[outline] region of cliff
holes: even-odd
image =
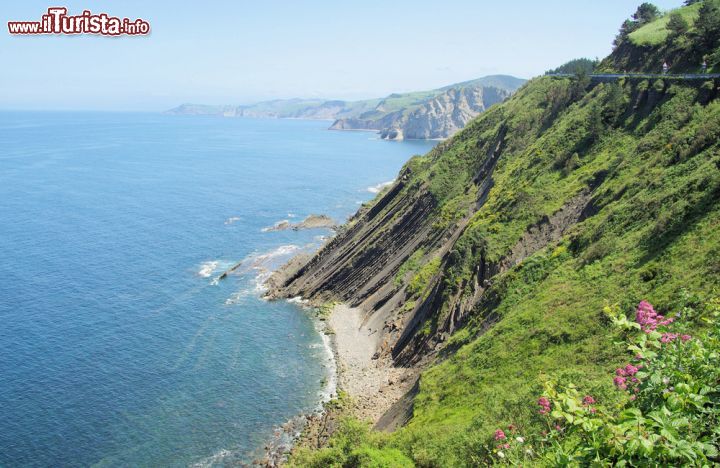
[[[340,301],[362,309],[366,326],[378,330],[377,359],[394,367],[422,370],[418,385],[379,420],[377,429],[404,426],[391,436],[375,435],[350,443],[347,453],[355,449],[426,466],[477,466],[478,460],[489,463],[485,443],[492,445],[492,432],[499,427],[543,428],[533,404],[548,380],[572,376],[586,389],[614,406],[619,398],[608,377],[624,357],[602,308],[610,302],[627,311],[646,298],[662,310],[681,310],[710,297],[720,285],[720,107],[718,80],[623,80],[604,82],[583,78],[544,77],[531,80],[513,96],[476,117],[464,129],[426,155],[413,158],[403,168],[395,183],[358,211],[315,256],[295,260],[272,279],[270,297],[302,296],[316,303]],[[325,456],[348,457],[330,448],[316,453],[304,453],[298,460],[318,460]],[[625,60],[620,47],[604,64]]]
[[[472,119],[491,106],[505,100],[512,92],[506,89],[476,85],[473,86],[452,87],[421,103],[397,111],[384,114],[375,110],[353,118],[338,119],[330,128],[336,130],[378,130],[384,139],[434,139],[447,138],[461,129]],[[382,101],[377,108],[382,106]]]
[[[338,130],[377,130],[385,139],[399,139],[406,138],[417,139],[446,138],[462,128],[472,118],[492,105],[505,99],[521,86],[524,80],[504,75],[493,75],[432,90],[407,93],[395,93],[381,99],[372,99],[359,101],[294,99],[266,101],[250,105],[231,106],[225,105],[216,106],[210,105],[184,104],[165,112],[172,115],[199,115],[256,118],[294,118],[336,120],[329,129]]]

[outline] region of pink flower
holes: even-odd
[[[503,444],[502,446],[504,449],[508,449],[510,448],[510,444],[506,443],[507,444]]]
[[[686,342],[693,338],[690,335],[684,334],[680,336],[680,339],[684,342]]]
[[[631,364],[627,364],[624,369],[625,375],[629,376],[633,376],[638,372],[639,368]]]
[[[498,428],[495,432],[494,437],[496,441],[502,440],[506,439],[506,436],[503,430],[499,429]]]
[[[636,399],[636,395],[631,395],[630,398],[631,401],[635,401]]]
[[[641,325],[641,328],[644,332],[649,333],[655,330],[659,326],[666,326],[674,322],[674,318],[666,318],[662,315],[658,314],[650,303],[646,301],[641,301],[636,312],[636,322]]]
[[[677,334],[673,333],[663,333],[660,340],[661,342],[666,344],[671,342],[675,340],[678,336]]]
[[[549,413],[551,409],[551,404],[548,398],[547,398],[543,396],[538,399],[537,404],[542,408],[539,410],[539,414],[544,414],[542,415]]]
[[[616,369],[615,373],[617,376],[621,376],[621,377],[626,375],[626,373],[625,369],[621,368],[617,368],[619,369]]]
[[[623,390],[627,389],[626,380],[626,378],[619,376],[618,376],[613,379],[613,383],[619,388]]]
[[[595,409],[597,408],[591,407],[590,410],[591,413],[594,414],[595,414],[597,410]]]
[[[595,401],[593,397],[589,395],[588,395],[583,398],[583,405],[587,406],[591,405],[595,403]]]

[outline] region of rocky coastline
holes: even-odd
[[[349,414],[369,422],[378,429],[393,430],[398,424],[385,422],[383,417],[417,385],[419,370],[415,368],[396,367],[389,356],[378,354],[380,333],[367,322],[365,312],[360,308],[352,307],[345,303],[331,303],[315,300],[306,300],[299,297],[288,299],[283,297],[281,288],[313,255],[306,253],[300,253],[292,258],[284,265],[272,273],[265,283],[267,301],[284,299],[299,303],[314,315],[320,333],[326,337],[328,349],[333,355],[335,366],[335,389],[331,398],[323,402],[320,409],[295,417],[275,429],[272,439],[264,446],[263,455],[252,463],[258,466],[273,467],[282,466],[294,449],[302,447],[315,449],[323,447],[336,428],[344,414]]]

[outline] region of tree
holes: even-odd
[[[613,43],[614,47],[620,46],[630,34],[645,24],[654,20],[660,16],[660,11],[655,5],[645,2],[639,6],[635,13],[632,15],[632,19],[625,20],[620,29],[619,33],[616,37]]]
[[[570,61],[552,70],[546,72],[546,74],[573,74],[577,75],[582,74],[591,74],[599,63],[599,59],[579,58]]]
[[[660,11],[656,6],[651,3],[645,2],[638,7],[637,11],[633,14],[632,18],[641,24],[645,24],[650,22],[656,19],[660,16]]]
[[[616,37],[613,43],[614,47],[617,47],[621,45],[629,35],[640,27],[640,23],[628,19],[624,21],[617,36]]]
[[[715,49],[720,44],[720,8],[716,2],[706,1],[702,5],[698,13],[698,17],[695,23],[695,28],[699,43],[704,50],[704,53],[708,53]]]
[[[704,0],[685,0],[684,3],[685,6],[689,6],[694,4],[699,3]]]
[[[683,35],[687,33],[689,29],[689,25],[686,19],[679,13],[675,12],[670,15],[667,27],[670,31],[672,37],[677,37]]]

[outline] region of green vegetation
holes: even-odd
[[[713,300],[697,309],[686,306],[677,316],[667,318],[657,313],[648,302],[640,302],[634,321],[610,307],[605,308],[620,339],[626,342],[630,363],[617,368],[611,378],[622,396],[618,405],[608,405],[591,395],[579,392],[577,386],[570,382],[547,382],[543,394],[537,399],[538,413],[547,426],[541,433],[525,434],[512,424],[505,430],[498,428],[485,445],[483,464],[528,464],[552,466],[589,466],[596,464],[619,466],[671,466],[684,465],[707,466],[718,461],[718,448],[720,441],[720,301]],[[687,319],[702,320],[710,325],[711,329],[697,338],[687,333]]]
[[[670,73],[698,73],[702,71],[702,63],[706,62],[708,71],[716,71],[720,64],[720,0],[704,0],[687,2],[685,6],[671,11],[653,20],[641,19],[649,16],[636,13],[632,19],[625,22],[615,40],[615,50],[612,55],[599,64],[598,70],[605,72],[648,72],[657,73],[661,72],[663,63],[668,63]]]
[[[591,74],[599,63],[599,59],[579,58],[570,61],[552,70],[547,71],[545,75],[560,74],[575,74],[573,75]]]
[[[664,15],[659,19],[643,26],[630,34],[629,37],[633,44],[638,45],[659,45],[667,41],[672,32],[671,21],[676,24],[679,18],[685,22],[686,26],[694,24],[698,16],[698,12],[701,6],[700,2],[695,4],[677,9],[669,13]]]
[[[418,297],[425,291],[431,280],[437,273],[440,269],[441,261],[440,257],[435,257],[427,263],[413,276],[408,285],[408,294],[412,297]]]
[[[316,451],[301,449],[295,453],[289,463],[289,467],[299,467],[322,468],[352,466],[360,466],[370,468],[401,468],[414,466],[413,461],[397,449],[387,446],[384,435],[372,432],[368,423],[361,422],[349,417],[344,417],[329,443],[327,447]]]
[[[510,99],[482,114],[451,140],[407,164],[406,194],[427,190],[436,202],[434,217],[439,230],[468,215],[471,201],[478,207],[448,254],[435,264],[436,252],[423,251],[408,258],[395,280],[416,297],[434,277],[442,276],[440,291],[432,303],[441,305],[421,326],[423,336],[433,337],[457,297],[468,297],[478,277],[478,264],[500,265],[519,244],[536,246],[519,264],[494,276],[461,329],[455,331],[439,360],[422,374],[410,422],[392,435],[364,431],[352,425],[334,437],[328,451],[305,453],[301,465],[320,466],[322,461],[342,466],[374,466],[375,460],[396,460],[397,465],[470,467],[498,463],[583,466],[599,458],[607,463],[646,465],[716,462],[718,379],[717,291],[720,283],[720,106],[715,82],[632,79],[600,84],[579,76],[575,78],[542,77],[529,82]],[[678,64],[689,64],[696,58],[696,46],[713,35],[691,36],[699,29],[697,21],[682,35],[687,42],[680,49],[676,38],[642,51],[626,40],[599,67],[625,64],[630,69],[644,69],[637,57],[655,57],[671,49]],[[668,316],[682,317],[677,330],[657,330],[702,337],[698,340],[670,339],[651,330],[644,342],[631,331],[637,328],[615,311],[631,311],[645,298]],[[648,368],[633,376],[642,381],[636,400],[609,377],[628,361],[626,339],[642,353]],[[563,208],[581,203],[583,219],[569,223],[556,240],[527,235]],[[495,431],[509,426],[529,447],[498,448]],[[652,25],[653,9],[646,7],[636,13],[634,21]],[[539,415],[536,400],[544,395],[555,412]],[[658,382],[667,376],[674,384],[675,396],[663,394]],[[598,402],[596,415],[583,402],[585,395]],[[492,174],[492,184],[485,189],[478,174]],[[560,419],[562,430],[543,429]],[[707,8],[707,2],[685,8]]]
[[[398,271],[394,279],[394,283],[396,287],[400,287],[404,282],[407,275],[411,272],[416,272],[420,267],[422,259],[425,253],[422,249],[418,249],[405,261]]]

